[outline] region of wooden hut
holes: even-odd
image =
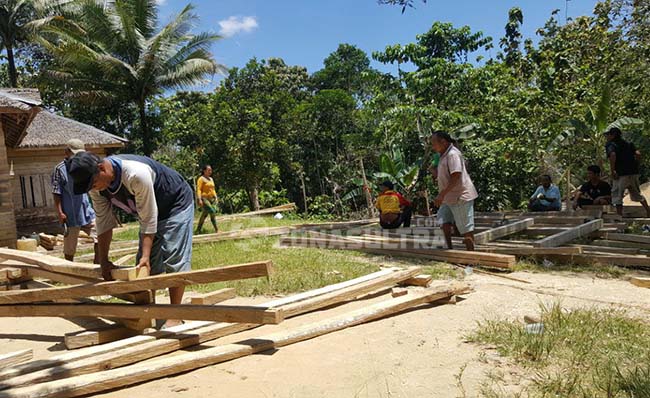
[[[101,156],[105,156],[124,146],[127,140],[82,123],[55,114],[40,107],[40,97],[37,90],[29,89],[0,89],[0,216],[3,221],[0,225],[0,246],[14,246],[17,235],[25,235],[34,232],[54,232],[58,227],[51,191],[51,177],[53,169],[64,158],[64,149],[68,140],[76,137],[85,143],[86,149]]]

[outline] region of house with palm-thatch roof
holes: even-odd
[[[36,89],[0,89],[0,217],[3,221],[0,225],[0,245],[13,247],[17,236],[42,231],[54,232],[57,227],[57,218],[51,193],[51,176],[53,169],[64,157],[64,149],[67,141],[73,138],[81,139],[85,144],[87,150],[102,156],[112,153],[126,144],[127,140],[96,128],[55,114],[41,107],[40,95]]]

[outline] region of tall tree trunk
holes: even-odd
[[[15,64],[13,47],[10,43],[6,43],[5,49],[6,48],[8,63],[8,71],[11,88],[17,88],[17,73]]]
[[[253,211],[257,211],[260,210],[259,197],[259,190],[258,185],[256,182],[253,186],[248,189],[249,199],[250,205]]]
[[[141,99],[138,103],[140,123],[141,130],[142,146],[142,150],[145,156],[151,156],[154,148],[151,135],[148,124],[146,114],[146,101]]]

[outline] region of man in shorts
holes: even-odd
[[[194,208],[194,197],[191,187],[178,172],[148,157],[128,154],[111,156],[101,159],[84,151],[74,156],[68,170],[74,181],[74,193],[89,192],[97,213],[97,225],[99,258],[104,279],[111,280],[111,269],[115,267],[109,260],[109,252],[113,229],[118,225],[113,210],[117,208],[137,217],[140,223],[140,244],[137,259],[137,267],[147,267],[152,275],[177,272],[190,271],[191,267]],[[181,304],[185,287],[169,287],[171,304]],[[181,320],[167,320],[164,327],[180,325]]]
[[[76,251],[80,231],[84,231],[88,236],[92,238],[96,249],[97,241],[95,227],[95,213],[89,202],[88,195],[85,193],[78,195],[74,193],[72,180],[68,175],[68,170],[66,165],[66,161],[76,154],[86,150],[82,141],[78,139],[72,139],[68,141],[64,150],[65,159],[56,166],[52,175],[51,181],[54,204],[57,211],[59,222],[64,228],[64,255],[66,260],[73,261]],[[94,263],[98,263],[98,259],[96,255]]]
[[[617,214],[623,215],[623,198],[626,190],[629,192],[631,201],[640,202],[646,212],[648,217],[650,217],[650,209],[646,199],[642,196],[640,191],[639,170],[639,161],[642,156],[633,143],[623,140],[620,128],[613,127],[605,133],[607,139],[606,148],[607,157],[610,163],[612,183],[612,204],[616,206]]]
[[[435,204],[439,209],[436,215],[442,226],[448,248],[452,250],[452,229],[455,224],[457,231],[464,237],[464,242],[468,251],[474,250],[474,200],[479,196],[465,166],[465,161],[461,153],[453,144],[453,139],[445,132],[437,131],[432,134],[431,143],[434,151],[440,154],[439,163],[437,167],[437,180],[439,188],[439,193],[435,200]]]

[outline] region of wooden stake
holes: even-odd
[[[236,297],[236,292],[234,288],[226,288],[222,289],[200,295],[200,296],[191,297],[191,304],[196,305],[210,305]]]

